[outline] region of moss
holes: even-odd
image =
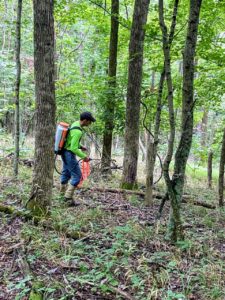
[[[38,290],[41,288],[43,288],[43,285],[39,282],[34,282],[32,285],[32,289],[29,296],[29,300],[43,300],[43,296],[42,295]]]
[[[32,290],[29,297],[29,300],[42,300],[43,298],[41,294],[36,292],[35,290]]]
[[[123,182],[122,181],[121,186],[122,189],[133,190],[138,188],[138,186],[136,182],[134,183]]]
[[[33,216],[41,217],[45,217],[50,215],[49,207],[48,206],[44,206],[39,203],[34,199],[33,199],[29,201],[28,202],[26,206],[26,208],[30,210],[31,211]]]

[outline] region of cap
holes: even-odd
[[[91,122],[95,122],[96,120],[92,115],[90,112],[84,112],[80,114],[80,119],[82,120],[87,119],[85,120],[90,120]]]

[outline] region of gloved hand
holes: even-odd
[[[83,151],[87,151],[87,148],[83,146],[82,146],[79,148]]]
[[[84,158],[83,161],[85,162],[89,162],[91,160],[88,156]]]

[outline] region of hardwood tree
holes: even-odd
[[[208,189],[209,187],[211,190],[212,186],[212,168],[213,156],[213,152],[211,149],[208,153],[208,157],[207,170],[208,185]]]
[[[55,86],[54,82],[55,78],[54,53],[54,46],[55,48],[54,36],[53,0],[34,0],[33,4],[34,14],[34,61],[35,83],[36,113],[35,136],[35,159],[31,195],[27,205],[30,210],[36,215],[44,215],[48,213],[51,204],[53,180],[54,160],[54,151],[55,113],[56,104],[55,103]]]
[[[200,0],[190,0],[189,19],[184,52],[183,57],[183,77],[182,100],[182,115],[181,134],[177,150],[176,149],[174,171],[172,179],[168,178],[166,179],[168,193],[171,204],[171,208],[170,219],[168,229],[168,236],[170,240],[175,242],[179,240],[183,240],[184,238],[180,209],[183,191],[185,176],[185,172],[187,161],[191,147],[192,142],[193,130],[194,100],[194,62],[198,31],[200,10],[202,1]]]
[[[145,33],[145,27],[147,20],[149,4],[150,0],[135,0],[133,18],[131,30],[129,49],[129,58],[128,81],[127,92],[126,115],[125,134],[124,149],[123,172],[123,176],[121,185],[123,188],[132,189],[135,187],[136,182],[137,168],[139,144],[139,124],[140,110],[141,90],[142,76],[143,56],[143,52]]]
[[[104,115],[105,121],[103,139],[103,146],[101,164],[102,171],[105,173],[111,173],[111,158],[112,142],[114,123],[115,98],[116,96],[116,84],[117,62],[118,39],[119,21],[118,23],[119,11],[119,0],[112,0],[111,5],[111,27],[110,38],[109,55],[108,78],[108,90],[107,97],[105,105],[105,113]]]
[[[22,5],[22,0],[18,0],[17,9],[16,33],[15,51],[16,59],[16,72],[15,93],[15,116],[14,131],[15,141],[14,162],[14,175],[17,176],[18,174],[19,152],[20,132],[20,111],[19,102],[20,92],[21,72],[20,49],[21,49],[21,25]]]
[[[157,106],[155,118],[154,133],[152,137],[149,141],[148,149],[147,153],[148,153],[147,165],[146,188],[145,202],[147,206],[151,206],[153,199],[153,176],[157,153],[159,134],[161,119],[162,99],[163,89],[165,78],[167,83],[168,97],[169,116],[170,124],[170,136],[168,146],[168,150],[166,158],[163,165],[163,171],[167,173],[169,172],[169,167],[172,157],[173,151],[173,147],[175,135],[175,123],[173,103],[173,86],[171,72],[171,59],[170,50],[171,46],[174,36],[176,24],[179,0],[175,0],[174,4],[171,24],[169,33],[166,25],[164,19],[164,15],[163,0],[159,0],[159,21],[162,33],[163,39],[164,64],[163,69],[160,75],[157,100]]]
[[[219,205],[220,207],[224,206],[224,175],[225,157],[225,127],[224,129],[222,143],[222,145],[220,157],[219,174],[218,190],[219,196]]]

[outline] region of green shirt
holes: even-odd
[[[80,148],[81,146],[80,141],[83,135],[83,131],[80,125],[80,123],[79,121],[75,121],[70,127],[71,128],[76,126],[77,127],[81,128],[81,130],[77,129],[74,129],[70,130],[66,139],[65,149],[66,149],[73,152],[76,155],[82,159],[86,157],[87,156]]]

